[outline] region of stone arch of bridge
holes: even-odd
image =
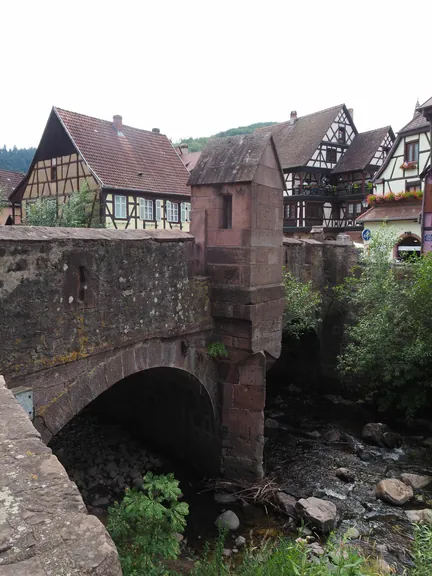
[[[189,339],[152,340],[128,347],[83,358],[70,363],[48,369],[30,377],[32,381],[35,416],[35,425],[46,443],[88,405],[112,389],[116,391],[116,402],[118,403],[123,391],[128,398],[131,412],[139,405],[139,399],[148,398],[162,408],[164,401],[168,411],[172,412],[174,398],[183,414],[183,423],[186,424],[187,402],[190,409],[189,415],[193,430],[203,438],[202,447],[197,452],[210,451],[212,455],[218,453],[219,433],[219,404],[216,366],[206,352],[204,334]],[[145,382],[150,383],[152,394],[150,399]],[[173,438],[178,432],[173,426],[170,433]],[[195,408],[203,410],[201,420]],[[181,445],[174,446],[180,451]],[[114,392],[107,395],[113,397]],[[157,398],[158,387],[160,394]]]

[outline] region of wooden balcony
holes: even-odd
[[[372,193],[372,188],[366,183],[361,184],[341,183],[334,185],[328,184],[324,186],[313,184],[308,185],[306,184],[293,188],[291,196],[307,196],[330,197],[334,197],[359,196],[364,197],[370,193]]]

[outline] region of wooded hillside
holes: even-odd
[[[209,139],[213,138],[231,136],[246,134],[252,133],[255,129],[275,124],[275,122],[263,122],[259,123],[256,123],[246,126],[234,128],[224,131],[208,137],[190,138],[185,138],[178,142],[174,145],[184,144],[188,144],[189,152],[194,152],[203,150]]]
[[[25,148],[19,149],[15,146],[11,149],[7,149],[5,145],[3,148],[0,148],[0,169],[26,173],[32,160],[36,149],[34,148]]]

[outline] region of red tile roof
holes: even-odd
[[[0,169],[0,197],[9,198],[10,195],[24,177],[25,176],[23,173],[10,171]]]
[[[55,113],[63,124],[77,148],[104,188],[113,188],[157,193],[190,195],[190,190],[187,185],[189,175],[187,170],[166,135],[122,125],[121,134],[114,129],[112,122],[91,117],[57,108],[53,108]]]
[[[194,169],[200,157],[202,152],[200,151],[196,151],[198,152],[190,152],[179,155],[189,172],[190,172]]]
[[[393,221],[406,220],[417,221],[421,212],[421,202],[411,203],[399,202],[401,203],[393,202],[395,203],[374,206],[357,218],[357,222],[380,222],[386,220]]]

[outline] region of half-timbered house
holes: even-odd
[[[261,130],[271,130],[282,163],[286,186],[284,202],[284,234],[296,236],[308,236],[313,226],[323,227],[327,238],[335,238],[338,232],[360,233],[362,227],[356,224],[355,216],[366,209],[365,197],[371,185],[370,180],[383,161],[394,140],[394,135],[390,127],[359,134],[353,120],[353,111],[343,104],[299,118],[295,111],[291,112],[289,121]]]
[[[9,197],[25,176],[23,173],[0,169],[0,225],[10,225],[14,223],[13,216],[13,204],[9,201]]]
[[[396,241],[390,256],[398,260],[414,253],[420,254],[421,248],[422,202],[422,194],[424,190],[424,180],[431,157],[431,140],[430,133],[431,127],[428,117],[424,112],[430,106],[432,110],[432,98],[421,106],[417,102],[413,117],[399,132],[393,146],[381,168],[377,172],[374,179],[374,195],[371,207],[359,217],[358,222],[363,224],[368,231],[368,238],[373,238],[384,221],[394,234]],[[432,231],[432,218],[429,224]]]
[[[384,163],[376,173],[374,181],[376,194],[384,195],[390,192],[397,193],[413,190],[421,190],[422,185],[420,175],[430,162],[430,152],[431,148],[430,137],[430,125],[419,109],[419,105],[417,101],[413,117],[398,133],[396,140]]]
[[[9,198],[15,203],[20,202],[23,216],[28,204],[40,197],[51,197],[60,208],[72,192],[87,186],[91,192],[93,200],[90,222],[105,222],[107,227],[122,228],[172,228],[189,229],[190,211],[190,192],[187,184],[189,173],[168,138],[157,129],[151,131],[143,130],[124,125],[121,116],[116,115],[111,122],[53,107],[40,143],[26,177]],[[19,216],[15,210],[15,220]]]

